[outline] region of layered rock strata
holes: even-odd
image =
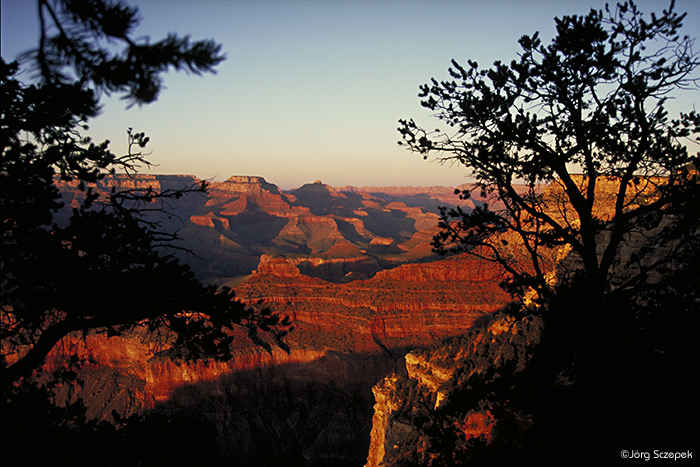
[[[317,278],[305,277],[292,262],[279,258],[264,258],[253,276],[235,289],[239,299],[251,303],[260,303],[292,318],[296,326],[316,328],[321,333],[330,333],[337,329],[344,329],[345,337],[334,345],[345,343],[346,348],[377,350],[382,347],[399,348],[419,342],[425,343],[464,333],[475,321],[503,306],[510,298],[496,285],[501,273],[500,269],[465,255],[450,260],[408,265],[378,272],[372,279],[354,281],[344,284],[332,284]],[[288,338],[295,339],[294,332]]]

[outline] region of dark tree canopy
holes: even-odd
[[[244,325],[254,339],[258,329],[270,330],[279,320],[267,310],[248,309],[234,299],[232,291],[203,286],[168,250],[177,235],[160,230],[160,224],[148,212],[163,210],[163,200],[205,191],[206,184],[158,193],[150,189],[136,189],[99,195],[89,185],[117,171],[131,174],[148,161],[142,151],[149,138],[129,129],[129,153],[119,157],[109,151],[109,142],[96,143],[80,134],[90,117],[97,115],[100,92],[118,92],[133,103],[154,102],[161,87],[161,74],[170,67],[208,73],[224,58],[213,41],[194,42],[174,36],[153,44],[131,40],[130,34],[137,21],[137,11],[119,1],[38,1],[41,35],[38,49],[25,55],[22,61],[40,72],[38,84],[25,84],[17,79],[19,64],[0,61],[0,91],[2,95],[0,201],[2,206],[1,293],[2,382],[4,390],[39,366],[53,346],[69,333],[104,332],[114,336],[140,325],[186,358],[213,357],[230,359],[231,327]],[[68,221],[59,222],[58,212],[64,208],[55,182],[59,179],[76,182],[83,193],[81,206],[73,209]],[[126,45],[123,51],[114,52],[116,43]]]
[[[422,102],[450,131],[426,130],[411,120],[401,120],[399,130],[408,148],[425,156],[436,155],[440,161],[454,161],[469,168],[479,190],[499,199],[505,207],[499,211],[481,207],[468,214],[460,209],[442,211],[442,233],[433,239],[437,251],[468,251],[502,264],[511,275],[511,290],[520,294],[533,289],[542,300],[552,299],[552,285],[546,281],[547,261],[544,252],[560,246],[569,246],[582,262],[582,277],[594,297],[611,291],[610,273],[623,246],[633,233],[654,230],[657,242],[683,217],[697,211],[697,155],[690,155],[685,144],[696,145],[700,135],[700,116],[692,107],[673,120],[665,108],[673,93],[689,89],[698,91],[698,55],[693,51],[694,39],[681,34],[685,14],[675,13],[673,4],[659,15],[644,16],[631,1],[603,11],[591,10],[587,15],[556,18],[556,35],[549,45],[543,45],[537,33],[520,38],[521,53],[509,65],[498,60],[488,70],[469,60],[466,67],[453,60],[449,70],[452,80],[432,82],[420,87]],[[697,245],[697,233],[687,225],[674,229],[676,243],[664,262],[633,256],[637,274],[618,290],[643,282],[644,278]],[[516,260],[509,249],[514,244],[527,255],[527,264]],[[613,211],[603,217],[598,207],[606,195]],[[554,184],[546,197],[540,186]]]
[[[189,37],[179,37],[171,33],[164,39],[151,44],[148,38],[137,40],[130,36],[140,20],[137,9],[121,1],[105,0],[38,0],[39,15],[41,34],[38,48],[24,55],[31,60],[45,83],[64,84],[78,81],[82,84],[89,83],[98,91],[121,93],[133,103],[149,103],[156,100],[162,86],[162,74],[170,68],[187,70],[196,74],[204,72],[214,72],[214,67],[225,59],[220,53],[221,46],[210,39],[191,43]]]
[[[508,64],[497,61],[488,70],[469,60],[465,66],[453,60],[449,79],[420,86],[421,103],[447,127],[447,131],[424,129],[413,120],[401,120],[399,130],[410,151],[466,166],[476,181],[476,189],[494,201],[470,211],[442,209],[441,230],[432,243],[438,252],[466,252],[500,264],[508,272],[506,284],[518,299],[505,311],[519,321],[543,318],[535,344],[523,343],[533,357],[518,371],[498,368],[499,380],[482,379],[463,386],[414,430],[431,435],[409,446],[407,465],[424,465],[428,452],[438,465],[558,465],[574,451],[582,454],[574,463],[589,465],[609,463],[624,444],[654,444],[676,450],[692,442],[684,427],[692,421],[686,408],[697,400],[690,375],[697,359],[691,334],[698,313],[700,260],[700,154],[688,154],[700,141],[700,115],[687,103],[688,113],[671,118],[666,109],[669,100],[687,90],[697,99],[700,57],[693,51],[694,39],[681,35],[683,16],[670,9],[646,18],[630,1],[609,9],[556,19],[556,35],[549,45],[543,45],[537,34],[520,38],[521,54]],[[465,443],[454,434],[455,420],[487,406],[496,419],[494,443]],[[488,360],[500,366],[510,352]],[[592,439],[594,450],[582,446]],[[457,191],[464,198],[472,192]]]

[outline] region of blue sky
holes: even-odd
[[[98,140],[110,139],[114,153],[125,152],[127,127],[146,132],[151,138],[149,159],[159,166],[143,173],[186,173],[220,181],[232,175],[259,175],[287,190],[318,179],[333,186],[400,185],[426,186],[431,185],[453,186],[467,181],[466,168],[426,161],[398,146],[398,118],[413,118],[428,128],[438,122],[419,104],[418,87],[432,78],[445,79],[451,58],[463,63],[470,58],[485,67],[498,59],[508,62],[519,52],[518,37],[538,31],[546,42],[554,35],[554,16],[587,13],[591,8],[602,9],[606,1],[505,0],[443,1],[232,1],[154,0],[129,2],[139,7],[142,20],[135,34],[159,40],[171,31],[197,39],[212,38],[222,44],[227,58],[215,75],[194,76],[172,72],[165,76],[165,89],[156,104],[127,109],[124,101],[114,97],[104,100],[104,113],[91,122],[89,134]],[[1,0],[1,55],[8,61],[37,44],[38,33],[35,1]],[[700,36],[700,1],[678,0],[676,9],[689,12],[685,32],[694,37]],[[676,100],[681,110],[690,110],[698,101],[698,92],[686,93]],[[644,13],[665,9],[669,2],[650,0],[636,2]]]

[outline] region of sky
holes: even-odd
[[[553,18],[604,8],[606,1],[584,0],[437,0],[321,1],[154,0],[127,2],[138,7],[142,19],[133,36],[150,38],[153,43],[172,31],[195,40],[211,38],[222,44],[227,60],[217,67],[217,75],[192,76],[180,71],[165,74],[165,88],[156,103],[130,107],[116,95],[103,100],[103,113],[91,121],[88,133],[96,141],[110,140],[113,153],[125,153],[128,127],[151,137],[148,148],[154,167],[141,173],[189,174],[219,182],[233,175],[260,176],[286,190],[319,180],[333,186],[454,186],[469,181],[467,168],[425,160],[399,146],[398,120],[412,118],[429,129],[439,123],[421,106],[417,88],[432,78],[447,79],[451,59],[465,64],[468,58],[485,67],[499,59],[507,63],[517,57],[519,37],[539,31],[544,43],[548,43],[555,31]],[[1,56],[9,61],[38,44],[39,35],[36,0],[1,0]],[[700,37],[700,0],[676,0],[677,11],[688,12],[684,32],[692,37]],[[700,101],[697,90],[678,97],[673,105],[686,112]],[[647,14],[669,7],[667,1],[641,0],[635,3]]]

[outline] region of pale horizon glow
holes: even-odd
[[[468,181],[468,172],[461,166],[429,162],[399,146],[398,119],[412,118],[425,127],[440,126],[420,104],[417,87],[433,79],[447,79],[451,58],[465,64],[468,58],[485,67],[497,60],[508,62],[519,52],[518,38],[538,31],[546,44],[554,34],[554,18],[604,8],[606,1],[550,0],[396,1],[128,1],[139,8],[142,20],[134,36],[149,36],[153,42],[173,32],[196,39],[211,38],[222,44],[227,60],[217,68],[217,74],[199,77],[170,71],[165,77],[165,87],[158,101],[148,106],[128,108],[118,97],[103,99],[103,114],[91,121],[88,134],[98,141],[109,139],[113,153],[125,153],[127,128],[145,132],[152,140],[148,147],[154,167],[141,173],[190,174],[219,182],[233,175],[260,176],[286,190],[319,180],[333,186],[455,186]],[[9,62],[39,42],[36,1],[3,0],[0,4],[2,57]],[[700,1],[677,0],[676,11],[688,13],[682,33],[700,37]],[[670,104],[671,117],[697,107],[698,92],[687,92]],[[635,2],[646,15],[666,9],[670,2],[651,0]]]

